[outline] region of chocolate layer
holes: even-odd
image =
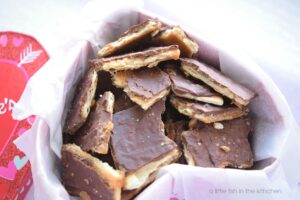
[[[73,134],[83,125],[87,118],[89,114],[91,105],[96,91],[97,83],[98,79],[96,71],[94,69],[90,68],[86,73],[80,82],[76,90],[75,96],[73,100],[72,105],[68,113],[65,124],[64,128],[64,132],[71,134]]]
[[[150,98],[154,95],[156,95],[171,86],[171,82],[167,74],[158,68],[151,68],[153,69],[146,68],[142,68],[144,69],[134,70],[132,73],[127,79],[128,87],[129,90],[139,96],[146,98]]]
[[[131,101],[129,97],[124,93],[122,93],[122,94],[116,101],[114,105],[114,113],[116,113],[127,109],[132,107],[136,105],[135,103]]]
[[[102,48],[98,51],[97,56],[100,57],[105,57],[113,55],[124,51],[133,48],[138,45],[144,42],[143,40],[147,39],[148,37],[150,38],[152,34],[154,34],[158,32],[161,26],[161,24],[158,20],[149,19],[139,24],[133,26],[129,28],[129,30],[124,33],[115,41],[107,44]]]
[[[61,161],[63,169],[62,178],[63,183],[67,190],[73,195],[80,196],[84,199],[88,199],[95,200],[102,199],[113,200],[120,199],[122,183],[124,175],[120,172],[116,171],[106,164],[84,152],[77,146],[72,144],[68,144],[63,146],[62,151],[62,157]]]
[[[218,92],[226,96],[231,99],[239,106],[246,106],[255,95],[255,93],[250,90],[242,85],[238,83],[227,77],[219,71],[205,64],[193,59],[184,58],[180,59],[181,63],[181,68],[185,73],[194,77],[195,78],[199,79],[204,82]]]
[[[172,85],[172,90],[177,96],[181,96],[187,93],[191,94],[195,96],[202,96],[209,97],[217,95],[217,94],[211,91],[210,90],[209,88],[204,86],[204,85],[195,84],[191,81],[178,74],[174,75],[170,75],[171,80],[173,84]]]
[[[111,72],[137,69],[143,67],[147,67],[151,68],[156,66],[160,62],[168,60],[175,60],[179,59],[180,52],[177,45],[171,45],[171,46],[151,48],[146,50],[133,53],[124,54],[119,56],[90,60],[90,66],[95,68],[96,71],[107,71]]]
[[[249,120],[244,118],[238,118],[230,121],[218,122],[220,124],[208,124],[202,128],[184,132],[183,134],[183,138],[185,142],[187,150],[192,155],[195,162],[197,166],[203,166],[203,160],[208,161],[206,158],[204,160],[202,156],[207,154],[199,154],[205,149],[209,152],[209,157],[211,161],[215,167],[223,167],[246,168],[250,168],[253,164],[253,157],[250,145],[248,139],[248,135],[251,130],[251,125]]]
[[[210,123],[219,121],[228,120],[234,119],[242,116],[247,114],[247,108],[241,109],[235,106],[222,106],[224,107],[219,106],[215,106],[208,104],[204,104],[180,98],[175,96],[171,96],[170,101],[175,108],[181,113],[190,117],[190,118],[194,118],[206,123]]]
[[[154,160],[161,158],[165,154],[177,147],[175,143],[164,135],[164,126],[161,120],[161,115],[165,109],[164,101],[159,101],[149,109],[145,111],[138,106],[135,106],[126,110],[114,114],[113,119],[114,126],[112,138],[111,137],[112,152],[116,165],[118,168],[128,172],[133,172]]]
[[[116,87],[123,88],[131,100],[139,105],[145,110],[146,110],[154,104],[166,96],[167,96],[170,90],[169,88],[171,83],[167,74],[158,68],[144,68],[136,70],[124,71],[113,73],[113,82]]]
[[[112,129],[113,129],[112,117],[114,101],[114,95],[110,92],[105,92],[97,101],[94,109],[91,113],[87,121],[84,125],[79,131],[79,135],[75,138],[74,142],[82,148],[83,150],[88,151],[93,150],[91,151],[103,154],[107,154],[108,150],[108,146]]]
[[[69,152],[64,152],[62,159],[63,165],[68,167],[63,174],[63,182],[66,187],[73,190],[76,190],[78,194],[82,191],[87,192],[89,197],[96,200],[99,199],[113,199],[113,193],[109,189],[104,186],[106,186],[106,182],[96,177],[99,175],[91,167],[91,163],[87,160],[79,160],[76,156]]]
[[[209,133],[207,133],[207,135],[198,136],[197,131],[193,130],[191,131],[187,131],[183,132],[182,137],[184,149],[184,155],[186,159],[188,164],[191,165],[203,167],[214,167],[214,163],[211,160],[206,144],[203,143],[203,139],[204,137],[208,138]]]
[[[181,52],[181,56],[184,57],[190,57],[198,51],[198,45],[190,38],[188,36],[179,26],[173,26],[175,27],[168,28],[161,31],[153,38],[153,43],[156,45],[173,45],[175,44],[179,46]]]
[[[214,104],[218,105],[222,105],[223,104],[223,100],[221,96],[215,92],[214,92],[208,87],[204,85],[196,84],[190,80],[185,77],[173,67],[169,65],[168,65],[166,69],[170,77],[172,84],[172,90],[175,95],[181,97],[195,100]]]

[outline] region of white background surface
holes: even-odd
[[[198,33],[204,35],[217,42],[224,43],[228,43],[235,46],[246,54],[256,62],[269,74],[286,98],[299,125],[300,123],[300,85],[299,81],[300,75],[300,1],[294,0],[248,0],[242,1],[236,0],[228,1],[216,0],[204,1],[206,0],[194,1],[187,0],[181,1],[169,1],[148,0],[144,2],[144,7],[149,10],[186,26]],[[5,0],[0,0],[0,31],[10,30],[22,32],[41,38],[51,32],[63,20],[69,20],[78,13],[88,0],[75,0],[71,1],[63,0],[46,1],[32,0]],[[42,42],[42,44],[47,49],[47,42]],[[33,199],[30,195],[28,199]]]

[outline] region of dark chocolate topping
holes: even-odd
[[[214,106],[209,104],[193,103],[192,104],[192,108],[201,112],[209,113],[224,112],[222,111],[226,110],[233,108],[231,109],[237,109],[237,107],[228,107]]]
[[[213,128],[213,124],[208,124],[203,128],[199,129],[195,129],[187,132],[184,137],[187,144],[190,152],[193,156],[195,160],[201,161],[201,158],[199,156],[199,143],[203,144],[207,149],[209,153],[210,158],[216,167],[224,167],[228,166],[233,167],[239,167],[244,165],[251,166],[253,157],[250,145],[248,139],[248,134],[250,133],[251,129],[250,123],[248,119],[243,118],[239,118],[233,120],[220,122],[224,127],[220,129]]]
[[[187,79],[181,75],[179,74],[175,74],[177,75],[170,75],[170,78],[172,82],[172,91],[173,91],[175,95],[182,96],[182,94],[184,94],[188,93],[194,96],[205,97],[217,96],[217,93],[212,92],[209,88],[203,85],[193,83],[193,82]]]
[[[136,32],[140,31],[140,29],[147,26],[152,23],[159,24],[161,23],[156,19],[148,19],[140,23],[130,27],[127,31],[120,35],[120,37],[124,37],[129,35],[132,34],[136,33]]]
[[[107,110],[106,110],[109,99],[109,93],[105,92],[101,98],[97,100],[95,108],[90,114],[87,121],[79,131],[79,135],[75,138],[74,142],[78,145],[84,150],[87,151],[92,150],[92,148],[96,147],[102,143],[108,144],[109,142],[110,136],[110,132],[106,132],[108,127],[112,122],[112,113],[111,113]]]
[[[87,119],[82,117],[81,110],[82,106],[87,103],[87,97],[89,94],[93,85],[93,77],[95,72],[94,69],[90,68],[83,77],[80,81],[78,86],[76,90],[75,96],[73,100],[72,105],[68,113],[65,124],[64,131],[71,134],[75,133],[83,124],[86,120]],[[90,94],[93,95],[94,97],[94,94]]]
[[[186,58],[182,58],[180,59],[182,63],[187,64],[195,69],[195,70],[200,72],[204,74],[211,80],[228,88],[233,92],[243,99],[248,100],[252,99],[255,95],[251,90],[242,85],[237,83],[228,77],[227,77],[219,71],[211,67],[204,63],[200,62],[197,60]]]
[[[175,143],[164,135],[164,127],[161,119],[161,115],[165,109],[164,101],[159,101],[146,111],[138,106],[135,106],[126,110],[114,114],[113,119],[114,127],[111,141],[112,149],[112,153],[117,167],[129,171],[135,171],[154,160],[155,160],[177,147]]]
[[[101,179],[100,175],[93,169],[91,161],[86,158],[82,158],[78,155],[68,151],[62,151],[62,161],[61,159],[63,170],[62,177],[63,183],[68,190],[70,189],[73,193],[77,193],[78,196],[81,191],[87,192],[91,200],[97,200],[101,199],[110,200],[108,199],[114,200],[114,194],[108,186],[108,182],[103,179]]]
[[[127,58],[145,58],[158,55],[165,52],[170,51],[178,50],[178,46],[176,45],[169,45],[171,46],[161,47],[157,47],[146,49],[147,50],[137,52],[124,54],[122,55],[105,58],[95,59],[90,60],[89,62],[91,67],[95,67],[96,70],[100,70],[98,68],[99,63],[100,65],[103,63],[113,62]]]
[[[185,145],[187,149],[187,151],[189,151],[194,161],[196,166],[207,167],[214,167],[214,165],[210,158],[209,153],[206,146],[199,137],[195,131],[187,131],[183,133],[182,138],[183,142]],[[204,135],[203,137],[208,137],[209,132],[208,134],[207,132],[207,136]]]
[[[235,106],[219,106],[208,104],[201,103],[186,99],[180,98],[181,97],[172,96],[171,98],[171,102],[172,104],[176,104],[176,102],[180,102],[181,104],[185,104],[193,109],[194,112],[210,114],[214,114],[227,112],[236,110],[240,110],[241,109]],[[244,108],[245,110],[247,109],[245,108]]]
[[[115,101],[114,108],[114,113],[115,113],[125,110],[134,106],[135,105],[136,105],[135,103],[131,101],[129,97],[124,93],[122,93],[122,95]]]
[[[168,88],[171,84],[169,77],[167,74],[158,68],[141,68],[143,69],[134,70],[132,74],[132,75],[127,78],[128,87],[130,90],[132,92],[139,96],[142,96],[146,98],[150,98],[155,95]]]
[[[118,39],[117,40],[107,44],[98,52],[98,56],[109,57],[107,56],[118,55],[128,52],[137,50],[146,45],[150,41],[152,37],[151,34],[155,33],[156,32],[160,29],[161,24],[160,22],[156,20],[149,19],[141,23],[130,27],[127,31],[120,35]]]

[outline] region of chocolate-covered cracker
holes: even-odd
[[[251,125],[249,120],[244,118],[238,118],[238,119],[210,124],[205,125],[205,127],[183,132],[183,140],[185,156],[187,159],[189,164],[194,165],[206,167],[210,167],[212,166],[224,168],[224,167],[243,168],[248,168],[252,167],[253,163],[253,157],[250,145],[248,140],[248,136],[251,130]]]
[[[124,173],[120,171],[114,169],[106,163],[104,163],[98,159],[83,151],[77,145],[73,144],[67,144],[62,146],[62,156],[61,160],[62,166],[62,181],[68,192],[73,195],[79,196],[85,200],[97,200],[101,199],[110,200],[121,200],[121,190],[124,179]]]
[[[151,68],[153,69],[145,68],[136,70],[119,72],[118,72],[113,75],[113,83],[118,87],[124,88],[124,92],[126,92],[130,99],[134,102],[141,106],[145,110],[146,110],[155,103],[164,97],[169,93],[169,88],[171,84],[168,74],[167,74],[158,68]]]
[[[91,113],[87,121],[79,131],[79,133],[75,136],[77,136],[74,141],[78,145],[85,151],[92,151],[101,154],[107,154],[108,150],[110,137],[113,127],[112,118],[114,102],[114,95],[110,92],[105,92],[97,101],[94,109]]]
[[[126,173],[124,188],[126,190],[133,190],[142,187],[148,180],[151,174],[157,173],[160,168],[177,160],[180,155],[180,153],[175,142],[169,139],[164,133],[164,125],[161,119],[161,115],[165,109],[164,101],[159,101],[146,111],[139,107],[138,105],[114,114],[113,119],[114,127],[111,139],[112,154],[117,168]]]
[[[200,103],[174,96],[171,96],[170,101],[175,108],[181,113],[192,118],[198,119],[199,120],[205,123],[209,123],[226,120],[229,120],[237,118],[243,116],[247,114],[247,108],[241,109],[235,106],[230,106],[224,107],[216,106],[208,104],[204,104]]]
[[[180,51],[177,45],[170,45],[172,46],[150,48],[146,50],[132,53],[124,54],[119,56],[90,60],[90,66],[95,68],[97,72],[101,70],[111,72],[137,69],[145,66],[146,67],[150,68],[154,67],[160,62],[168,60],[175,60],[179,59]]]
[[[180,26],[173,26],[175,27],[167,28],[159,32],[153,39],[153,43],[157,45],[171,45],[175,44],[178,45],[181,52],[181,56],[184,57],[192,57],[193,54],[197,53],[198,49],[198,45],[190,38],[187,35]]]
[[[218,105],[223,105],[223,98],[217,93],[212,91],[211,89],[204,85],[197,84],[188,79],[175,69],[175,67],[167,66],[166,70],[170,77],[172,84],[172,90],[175,95],[181,97],[194,100],[213,104]]]
[[[214,167],[214,163],[212,161],[210,157],[210,155],[205,143],[203,141],[206,136],[207,140],[209,140],[209,134],[211,133],[206,133],[207,135],[202,135],[202,137],[199,136],[197,131],[198,129],[194,130],[192,130],[183,132],[182,135],[182,140],[184,156],[186,160],[188,165],[198,166],[203,167]]]
[[[95,93],[98,79],[96,71],[92,68],[90,68],[79,83],[79,85],[77,88],[74,99],[73,100],[72,105],[68,113],[63,131],[69,134],[73,134],[83,125],[87,118],[89,114],[92,103]]]
[[[216,91],[231,99],[238,107],[246,106],[255,95],[256,94],[244,86],[238,83],[227,77],[219,71],[205,64],[193,59],[183,58],[185,59],[180,59],[181,63],[181,68],[186,74],[198,79],[202,81],[211,87]]]
[[[123,51],[132,48],[140,43],[141,43],[146,39],[152,35],[157,33],[161,27],[161,23],[159,21],[151,19],[149,19],[139,24],[133,26],[129,28],[129,30],[124,33],[115,41],[107,44],[102,48],[98,51],[97,56],[100,57],[106,57]]]

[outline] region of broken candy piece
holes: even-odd
[[[157,33],[161,27],[161,23],[159,21],[151,19],[149,19],[139,24],[133,26],[129,28],[129,30],[124,33],[115,41],[107,44],[102,48],[98,51],[97,56],[100,57],[106,57],[133,47],[137,45],[145,39],[153,34]]]
[[[198,51],[198,45],[190,38],[187,35],[179,26],[173,26],[175,27],[165,29],[158,33],[153,39],[153,43],[157,45],[171,45],[175,44],[178,45],[181,52],[181,56],[184,57],[190,57]]]
[[[113,127],[112,118],[114,102],[114,95],[110,92],[105,92],[97,101],[94,109],[91,113],[87,121],[79,131],[75,139],[75,143],[80,146],[83,150],[88,151],[92,151],[101,154],[107,154],[108,150],[110,137]]]
[[[167,74],[158,68],[148,69],[150,68],[144,68],[142,69],[128,71],[118,72],[113,75],[113,83],[118,87],[124,88],[124,92],[126,92],[130,99],[134,102],[141,106],[145,111],[155,103],[165,97],[169,92],[169,88],[171,84],[169,77]]]
[[[106,163],[104,163],[98,159],[85,152],[81,150],[81,148],[74,144],[67,144],[62,146],[62,157],[61,161],[62,165],[62,181],[68,192],[73,195],[79,196],[85,200],[96,200],[100,199],[115,200],[121,200],[121,190],[124,178],[124,173],[120,171],[114,169]]]
[[[228,121],[218,122],[223,125],[206,124],[203,128],[195,129],[188,131],[183,132],[183,136],[184,152],[189,164],[206,167],[210,167],[210,163],[217,167],[250,168],[253,164],[253,157],[250,145],[248,140],[248,136],[251,130],[251,126],[249,120],[244,118],[240,118]]]
[[[211,87],[216,91],[231,99],[236,105],[240,107],[248,105],[250,101],[256,94],[244,86],[235,82],[231,79],[227,77],[219,71],[205,64],[193,59],[183,58],[185,59],[180,59],[181,63],[181,68],[184,73],[202,81]]]
[[[92,68],[90,68],[80,82],[78,87],[77,88],[72,104],[67,116],[64,128],[64,132],[68,133],[69,134],[73,134],[83,125],[87,118],[89,114],[93,99],[96,91],[97,83],[98,79],[96,71]]]
[[[208,136],[208,132],[207,135],[202,135],[202,137],[198,136],[197,133],[197,128],[196,130],[192,130],[183,132],[182,134],[183,148],[184,156],[189,166],[190,165],[204,167],[214,167],[214,163],[212,162],[207,148],[206,146],[207,145],[202,142],[204,137],[210,137]]]
[[[167,66],[166,70],[170,77],[172,84],[172,90],[175,95],[181,97],[194,100],[213,104],[218,105],[223,105],[223,99],[220,95],[215,92],[214,93],[211,89],[204,85],[196,84],[182,75],[181,73],[176,70],[175,71],[175,67]]]
[[[106,58],[96,59],[90,60],[90,66],[95,68],[96,71],[102,71],[100,70],[112,72],[137,69],[145,66],[149,68],[155,67],[158,63],[163,61],[170,60],[175,60],[179,59],[180,51],[177,45],[170,45],[172,46],[150,48],[146,50],[132,53],[124,54],[123,55]]]
[[[171,96],[170,101],[173,106],[181,113],[190,117],[190,118],[194,118],[199,120],[205,123],[209,123],[226,120],[229,120],[243,116],[247,114],[247,109],[241,109],[235,106],[225,107],[215,106],[207,104],[203,104],[198,102],[195,102],[177,97],[175,96]]]
[[[135,106],[114,114],[113,119],[114,127],[111,142],[111,148],[116,167],[120,170],[125,172],[126,176],[124,186],[124,190],[131,190],[139,188],[149,181],[150,175],[157,173],[160,168],[171,163],[176,161],[179,157],[180,153],[175,142],[169,139],[164,133],[164,127],[161,116],[165,109],[164,101],[159,101],[146,111],[138,106]]]

